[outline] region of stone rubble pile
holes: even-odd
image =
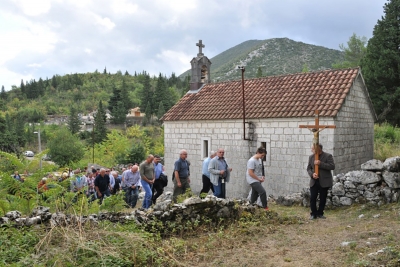
[[[239,219],[240,214],[243,210],[252,213],[256,211],[257,207],[249,204],[248,200],[244,199],[221,199],[209,194],[203,199],[196,197],[185,199],[183,203],[175,204],[168,200],[155,204],[151,213],[139,210],[135,210],[134,215],[135,218],[140,225],[144,223],[149,227],[145,227],[149,230],[154,226],[153,222],[155,223],[160,222],[159,228],[168,231],[174,229],[168,229],[174,226],[169,224],[174,221],[174,224],[181,225],[189,223],[199,223],[197,224],[207,223],[218,224],[223,219],[231,220],[233,221]]]

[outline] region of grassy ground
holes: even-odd
[[[400,266],[400,203],[387,205],[377,208],[371,208],[364,206],[355,206],[326,211],[327,220],[320,219],[313,221],[308,220],[308,209],[301,207],[283,207],[270,203],[271,211],[267,213],[260,209],[255,216],[244,212],[240,220],[217,227],[203,226],[188,232],[163,238],[158,235],[145,232],[133,223],[123,225],[104,222],[97,226],[46,227],[42,226],[22,229],[0,228],[0,266],[242,266],[371,266]]]
[[[233,226],[221,232],[207,234],[186,240],[189,248],[196,243],[196,249],[188,250],[182,257],[183,266],[306,266],[400,266],[400,204],[371,209],[361,206],[326,211],[327,220],[308,221],[308,210],[301,207],[290,207],[272,206],[272,221],[265,220],[259,224],[252,222],[243,222]],[[383,249],[385,252],[369,255]]]

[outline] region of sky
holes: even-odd
[[[377,22],[384,14],[382,9],[387,0],[254,0],[65,0],[0,0],[0,86],[4,85],[6,91],[10,90],[13,85],[20,86],[21,80],[30,80],[74,73],[101,72],[106,68],[108,72],[127,71],[131,74],[144,71],[153,75],[164,74],[168,77],[173,73],[179,75],[190,68],[190,60],[198,54],[196,43],[201,39],[204,45],[203,52],[210,59],[230,48],[248,40],[260,40],[285,37],[296,41],[338,49],[340,44],[346,44],[353,33],[370,38]]]

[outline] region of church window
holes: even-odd
[[[208,157],[211,150],[211,138],[209,137],[202,137],[201,146],[201,155],[202,159],[204,159]]]

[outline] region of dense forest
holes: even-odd
[[[39,78],[38,80],[22,81],[19,87],[15,87],[10,91],[5,91],[3,86],[0,96],[1,115],[5,116],[6,112],[13,119],[18,117],[27,122],[38,122],[44,119],[46,115],[67,115],[70,111],[70,107],[74,107],[80,113],[87,113],[97,109],[97,105],[100,100],[107,104],[107,109],[110,104],[111,106],[110,112],[121,101],[126,109],[139,106],[142,111],[148,109],[153,115],[157,115],[158,110],[161,106],[161,101],[164,110],[168,110],[180,97],[188,89],[188,82],[177,78],[173,72],[169,78],[160,73],[158,77],[151,77],[145,72],[138,74],[135,72],[132,76],[126,71],[124,75],[120,70],[114,74],[108,73],[106,67],[102,73],[96,71],[92,73],[59,75],[55,75],[51,78]]]

